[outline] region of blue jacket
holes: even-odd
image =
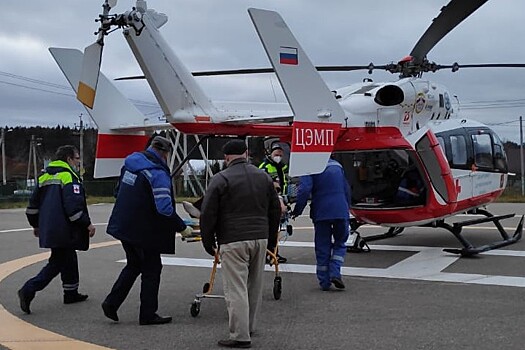
[[[299,215],[303,212],[308,200],[311,194],[310,216],[313,222],[325,220],[338,219],[349,219],[349,208],[350,189],[346,179],[344,171],[340,163],[330,158],[325,169],[321,174],[301,176],[297,196],[297,201],[293,211],[294,217]]]
[[[186,226],[175,210],[175,203],[169,169],[163,159],[152,149],[148,148],[145,152],[136,152],[127,157],[122,168],[116,195],[116,201],[107,228],[107,233],[120,240],[143,248],[173,255],[175,251],[175,233],[184,230]]]
[[[72,170],[68,163],[60,160],[50,162],[44,174],[39,177],[37,185],[31,197],[29,205],[26,210],[26,215],[31,226],[39,229],[39,243],[41,248],[71,248],[79,250],[87,250],[89,245],[89,236],[87,228],[91,223],[87,208],[84,190],[80,178],[76,172]]]

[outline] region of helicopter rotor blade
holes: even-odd
[[[440,14],[434,19],[432,23],[413,48],[410,54],[414,59],[414,63],[422,63],[431,49],[445,36],[454,28],[466,18],[489,0],[451,0],[447,5],[442,8]]]
[[[461,64],[456,63],[449,65],[443,65],[435,64],[429,67],[429,71],[435,71],[443,69],[450,69],[454,72],[461,68],[525,68],[525,64],[513,63],[499,63],[495,64],[491,63],[481,64]],[[370,74],[374,70],[385,70],[393,73],[397,72],[397,64],[393,63],[392,64],[382,65],[375,65],[371,64],[366,66],[318,66],[316,67],[318,71],[331,72],[338,72],[362,70],[368,70]],[[257,68],[253,69],[224,70],[210,71],[191,72],[193,76],[209,76],[232,75],[253,74],[270,73],[274,72],[273,68]],[[139,75],[135,76],[131,76],[115,78],[116,81],[131,80],[138,80],[145,79],[145,75]]]
[[[254,68],[250,69],[221,70],[205,71],[199,71],[190,73],[194,76],[210,76],[233,75],[263,74],[266,73],[274,73],[273,68]],[[315,68],[319,71],[331,72],[330,71],[336,72],[341,71],[348,71],[376,69],[386,69],[385,66],[369,66],[371,65],[363,66],[350,66],[347,65],[343,66],[318,66]],[[139,75],[137,76],[131,76],[115,78],[114,80],[118,81],[123,80],[134,80],[145,79],[145,75]]]

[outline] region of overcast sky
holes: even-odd
[[[168,15],[168,23],[161,29],[170,45],[191,71],[265,67],[270,65],[247,13],[249,6],[274,10],[281,14],[315,65],[351,65],[384,64],[397,61],[408,54],[447,0],[329,0],[149,0],[148,6]],[[102,0],[31,1],[3,0],[0,27],[0,126],[33,125],[74,125],[82,112],[87,122],[87,114],[73,93],[48,51],[50,46],[82,49],[94,41],[97,24],[94,20],[101,11]],[[490,0],[446,36],[428,55],[429,60],[442,64],[501,63],[525,63],[525,0]],[[525,69],[486,69],[465,69],[455,73],[441,71],[428,77],[448,87],[452,95],[457,95],[462,105],[461,115],[493,126],[503,139],[519,142],[519,115],[525,115]],[[267,74],[257,76],[205,77],[197,79],[212,100],[233,101],[285,101],[274,76]],[[102,70],[109,78],[142,74],[119,30],[106,39]],[[162,115],[145,81],[115,82],[148,116],[154,118]],[[365,71],[348,73],[323,73],[328,86],[333,89],[359,81],[368,76]],[[394,81],[397,77],[389,73],[377,71],[370,77],[375,81]],[[136,1],[120,0],[113,12],[120,13],[130,9]]]

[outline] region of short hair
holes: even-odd
[[[60,160],[66,162],[68,158],[74,158],[75,154],[79,154],[79,152],[76,146],[72,145],[65,145],[58,147],[58,148],[55,153],[55,160]]]

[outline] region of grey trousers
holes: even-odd
[[[220,248],[221,269],[222,273],[224,293],[229,317],[229,325],[230,339],[238,341],[250,341],[250,333],[255,329],[256,315],[262,300],[262,284],[265,261],[267,242],[266,238],[257,240],[239,241],[221,245]]]

